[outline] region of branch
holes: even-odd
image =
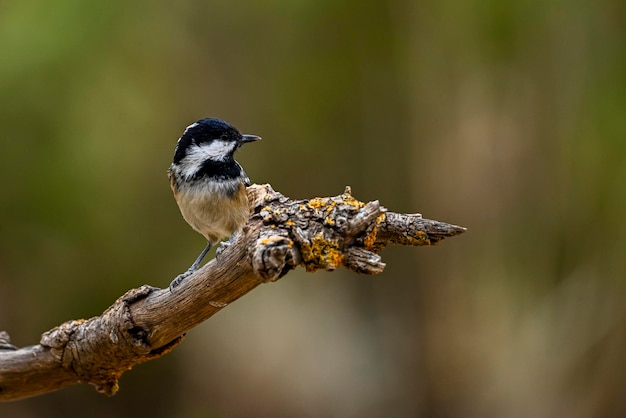
[[[169,352],[181,342],[187,332],[262,283],[276,281],[299,265],[311,272],[319,269],[330,270],[343,266],[359,273],[374,274],[382,272],[385,266],[378,254],[387,244],[422,246],[434,245],[444,238],[464,233],[465,228],[423,218],[418,214],[400,214],[389,212],[375,200],[366,204],[353,198],[349,187],[339,196],[306,200],[292,200],[275,191],[268,185],[254,185],[248,188],[251,211],[251,218],[233,243],[217,257],[193,275],[188,277],[173,292],[145,285],[127,292],[100,316],[84,320],[72,320],[44,333],[38,345],[19,348],[12,346],[8,334],[0,331],[0,400],[13,400],[45,393],[78,383],[94,384],[97,391],[111,396],[116,393],[120,376],[135,365],[157,358]]]

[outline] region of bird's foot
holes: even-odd
[[[220,246],[216,249],[215,255],[217,259],[222,253],[227,248],[232,245],[237,236],[236,234],[233,234],[227,241],[221,242]]]
[[[170,283],[169,288],[170,292],[171,292],[175,289],[174,288],[178,287],[185,278],[189,276],[195,272],[195,270],[189,269],[183,273],[176,276],[174,280]]]
[[[226,242],[222,242],[218,248],[217,247],[215,255],[216,259],[221,256],[222,252],[228,247],[232,244],[231,243],[230,241],[224,241]]]

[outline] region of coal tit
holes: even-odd
[[[182,215],[189,225],[207,239],[208,244],[187,271],[177,276],[170,284],[170,290],[179,285],[183,279],[197,270],[207,252],[222,239],[231,236],[241,230],[249,216],[249,206],[246,189],[250,181],[240,164],[233,157],[235,151],[245,143],[257,141],[261,137],[254,135],[243,135],[234,127],[223,120],[212,118],[206,118],[197,121],[186,128],[176,145],[173,161],[168,171],[171,188]]]

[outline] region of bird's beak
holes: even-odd
[[[245,134],[242,135],[242,140],[240,141],[242,144],[245,143],[254,142],[260,140],[261,140],[261,138],[260,136]]]

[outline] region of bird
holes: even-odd
[[[234,158],[234,152],[244,144],[261,140],[258,135],[241,134],[239,130],[225,121],[215,118],[203,118],[193,123],[186,128],[176,144],[173,160],[168,170],[169,182],[182,216],[191,227],[206,238],[207,245],[189,268],[173,280],[169,287],[171,292],[187,277],[196,271],[209,250],[221,240],[229,237],[234,238],[249,218],[249,205],[246,189],[250,184],[250,180],[240,164]]]

